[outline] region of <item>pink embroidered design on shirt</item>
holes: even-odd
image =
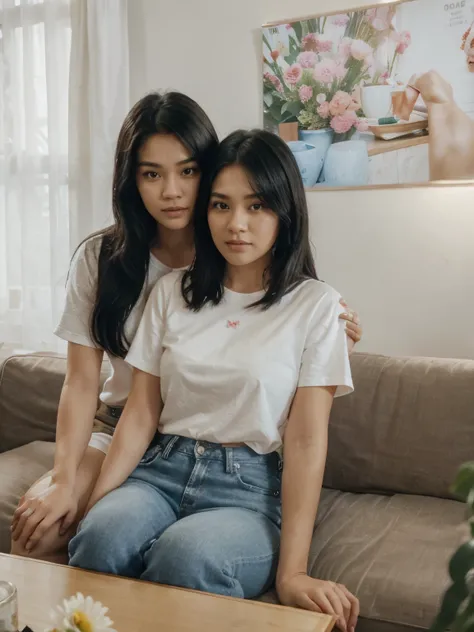
[[[240,325],[240,321],[235,321],[227,320],[227,328],[231,328],[235,329]]]

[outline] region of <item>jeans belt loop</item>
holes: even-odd
[[[234,459],[233,448],[223,448],[225,449],[226,461],[226,473],[233,473],[234,469]]]

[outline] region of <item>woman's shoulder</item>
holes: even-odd
[[[185,270],[179,269],[175,270],[172,270],[163,276],[157,281],[156,285],[163,293],[170,294],[176,292],[177,290],[181,291],[181,283]]]
[[[88,267],[91,266],[97,267],[101,248],[104,237],[104,233],[94,233],[82,241],[76,249],[72,257],[71,262],[72,265],[76,264],[85,263]]]
[[[157,301],[161,304],[168,305],[176,300],[181,298],[181,284],[182,278],[185,272],[184,270],[172,270],[163,276],[157,281],[152,290],[150,295],[154,296],[153,300]]]
[[[306,279],[293,291],[299,293],[303,300],[307,300],[316,303],[321,303],[327,305],[332,305],[339,304],[341,297],[340,293],[326,282],[314,279]]]

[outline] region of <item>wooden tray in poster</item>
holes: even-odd
[[[416,132],[420,132],[428,128],[428,120],[423,118],[406,122],[399,122],[394,124],[382,125],[369,125],[369,129],[374,135],[377,138],[385,140],[391,140],[395,138]]]

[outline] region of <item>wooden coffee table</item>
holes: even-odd
[[[19,602],[20,629],[27,625],[37,632],[41,632],[50,625],[49,612],[64,599],[80,592],[101,602],[110,609],[109,613],[117,632],[146,632],[150,631],[183,632],[221,632],[229,630],[236,632],[330,632],[334,624],[331,616],[259,602],[234,599],[89,572],[44,562],[35,561],[0,553],[0,580],[10,581],[17,586]]]

